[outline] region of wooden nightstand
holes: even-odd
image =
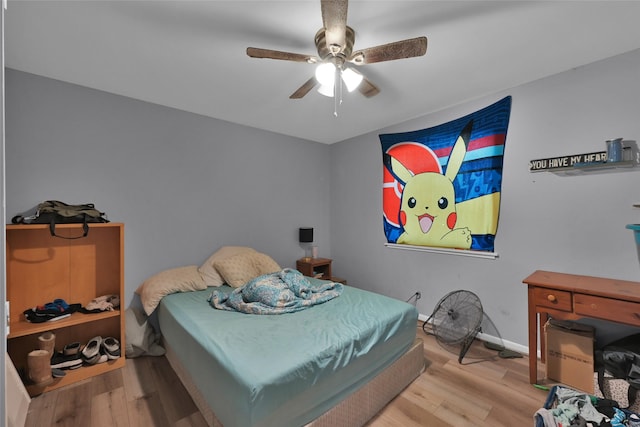
[[[306,276],[346,284],[346,280],[344,279],[332,276],[331,265],[333,259],[323,258],[302,258],[296,261],[296,269]]]

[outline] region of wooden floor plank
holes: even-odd
[[[189,415],[179,420],[175,423],[175,427],[208,427],[206,422],[203,416],[198,412]]]
[[[51,425],[51,421],[54,417],[57,399],[59,390],[54,390],[45,394],[32,398],[25,423],[25,427],[38,427]]]
[[[174,423],[179,420],[198,410],[195,404],[165,357],[153,357],[151,361],[152,370],[163,407],[164,412],[170,423]]]
[[[125,390],[126,398],[129,402],[140,399],[155,393],[157,389],[150,363],[150,357],[139,357],[141,358],[127,359],[125,367],[121,369]]]
[[[171,425],[165,413],[158,393],[155,392],[150,394],[139,397],[131,401],[127,401],[128,416],[130,426],[170,427]]]
[[[91,381],[92,385],[92,395],[98,395],[119,388],[123,388],[123,378],[121,370],[113,370],[115,371],[110,371],[96,377]]]
[[[92,400],[91,409],[91,427],[130,427],[127,404],[124,387],[120,387],[94,396]],[[131,426],[136,427],[137,425]]]
[[[85,426],[90,421],[92,392],[92,380],[90,379],[60,389],[59,391],[52,425],[62,427],[75,427]]]

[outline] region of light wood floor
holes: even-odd
[[[526,426],[533,424],[533,415],[543,404],[548,392],[535,388],[528,383],[528,358],[500,359],[495,351],[488,350],[477,340],[459,365],[457,356],[442,349],[432,336],[426,335],[419,326],[418,335],[424,339],[426,371],[368,423],[366,427],[401,427]],[[204,420],[164,357],[143,357],[128,360],[124,368],[41,395],[32,400],[26,423],[26,427],[71,426],[96,427],[207,426]]]

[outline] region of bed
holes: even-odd
[[[208,301],[213,292],[231,295],[236,288],[224,284],[214,287],[198,285],[191,289],[166,292],[155,303],[160,329],[168,360],[210,426],[257,427],[363,425],[419,375],[425,369],[422,342],[416,338],[417,310],[410,304],[350,286],[343,287],[338,298],[294,312],[275,315],[259,315],[214,309]],[[308,278],[311,286],[327,285],[324,281]],[[196,276],[192,268],[180,272]]]

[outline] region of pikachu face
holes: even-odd
[[[421,173],[409,181],[404,188],[401,206],[400,221],[407,234],[419,236],[433,231],[433,234],[443,234],[452,230],[455,226],[457,219],[455,204],[455,192],[452,183],[442,175],[437,173]]]
[[[473,121],[470,121],[461,132],[454,145],[449,157],[445,174],[434,172],[426,172],[415,175],[397,160],[390,156],[384,160],[390,167],[393,174],[404,183],[400,209],[399,220],[404,229],[397,242],[406,244],[419,245],[429,245],[468,249],[471,245],[471,232],[467,227],[455,228],[458,221],[453,181],[462,165],[470,138]]]

